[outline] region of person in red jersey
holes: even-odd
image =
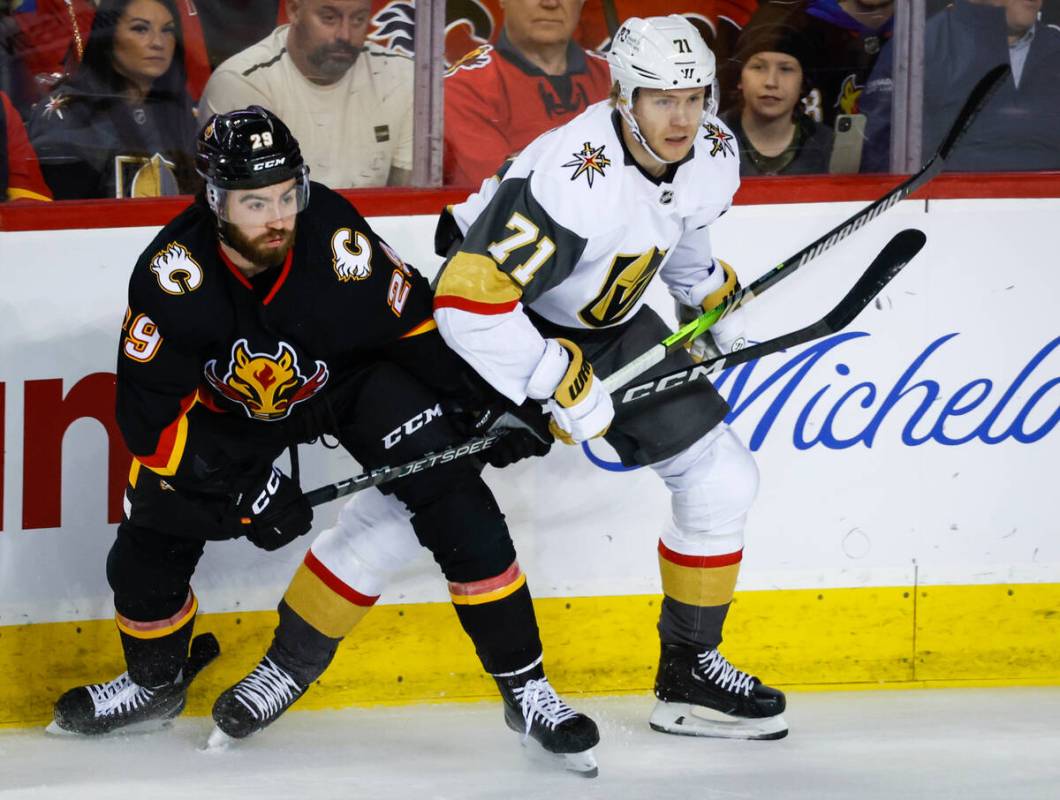
[[[30,143],[22,121],[7,95],[0,90],[0,137],[3,137],[3,146],[0,146],[0,200],[29,200],[48,201],[52,199],[51,193],[44,181],[36,155]]]
[[[451,67],[444,80],[445,110],[445,183],[471,186],[492,175],[509,155],[516,153],[544,131],[568,122],[592,104],[607,98],[611,83],[606,60],[576,45],[572,39],[585,0],[504,0],[505,25],[496,45],[484,45],[466,54]]]

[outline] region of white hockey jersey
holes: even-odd
[[[717,118],[710,118],[703,124],[688,157],[657,180],[641,169],[623,147],[618,116],[606,100],[591,107],[574,120],[535,139],[500,175],[485,181],[478,192],[449,210],[465,239],[442,273],[435,297],[435,317],[446,341],[498,390],[516,402],[524,401],[526,384],[544,351],[544,342],[522,310],[523,305],[556,325],[579,329],[604,329],[622,325],[641,308],[648,284],[658,272],[675,298],[688,305],[696,305],[725,279],[712,254],[708,226],[728,209],[740,181],[735,137]]]

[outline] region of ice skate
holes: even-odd
[[[781,715],[785,708],[785,697],[782,692],[762,684],[760,680],[735,668],[715,649],[700,651],[682,645],[664,645],[655,684],[655,691],[658,701],[649,721],[652,730],[679,735],[762,740],[779,739],[787,736],[788,726]]]
[[[77,687],[64,693],[55,704],[53,721],[46,728],[47,733],[63,735],[101,735],[115,732],[128,733],[149,732],[166,726],[184,710],[188,686],[203,667],[219,654],[219,645],[212,634],[206,633],[196,637],[181,675],[173,682],[151,687],[140,686],[125,672],[108,682]]]
[[[592,749],[599,741],[598,729],[592,719],[571,709],[556,693],[544,675],[543,668],[539,665],[519,675],[496,677],[504,702],[504,717],[509,728],[521,734],[524,746],[533,743],[552,758],[560,761],[565,768],[585,777],[597,777],[598,769]]]
[[[265,728],[282,715],[286,709],[305,693],[307,687],[300,686],[288,672],[269,658],[265,656],[252,672],[220,695],[213,707],[213,716],[216,726],[205,746],[206,751],[226,748],[233,740],[245,738]]]

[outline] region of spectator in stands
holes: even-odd
[[[761,175],[826,173],[834,137],[831,130],[808,117],[801,100],[811,90],[801,64],[807,57],[805,40],[800,32],[789,26],[747,27],[738,41],[734,67],[739,69],[737,105],[721,117],[737,136],[740,146],[740,174],[746,176]]]
[[[172,195],[197,191],[199,183],[191,160],[197,126],[186,89],[181,28],[173,0],[101,0],[81,61],[74,74],[35,107],[28,131],[47,182],[57,199]]]
[[[611,82],[606,60],[579,47],[571,40],[584,0],[504,0],[504,26],[496,46],[486,45],[469,52],[452,66],[443,81],[445,109],[445,177],[446,183],[472,185],[493,174],[508,156],[518,151],[544,131],[567,122],[591,104],[608,98]]]
[[[977,116],[945,164],[948,171],[1060,170],[1060,31],[1037,21],[1043,0],[958,0],[928,20],[925,32],[925,73],[922,154],[925,159],[937,149],[975,83],[992,67],[1009,62],[1012,71]],[[862,171],[888,171],[890,152],[892,82],[891,78],[892,48],[885,48],[867,87],[862,108],[868,116],[867,140],[862,161]]]
[[[806,39],[807,58],[801,63],[813,88],[806,100],[806,114],[833,129],[838,116],[859,114],[859,100],[867,79],[885,42],[890,39],[893,31],[894,0],[775,0],[760,5],[747,27],[781,24],[790,26],[802,32]],[[727,96],[733,86],[730,82],[722,87]]]
[[[202,118],[255,104],[268,108],[284,120],[301,144],[302,153],[314,179],[334,188],[408,184],[412,166],[412,134],[413,65],[410,58],[366,42],[371,0],[286,0],[290,24],[277,27],[267,38],[223,63],[209,79],[199,107]]]
[[[11,93],[11,99],[24,117],[29,114],[31,106],[54,88],[58,82],[72,74],[83,55],[96,9],[92,0],[35,0],[23,2],[8,0],[10,4],[10,32],[15,34],[9,41],[10,50],[23,67],[28,78],[24,90]]]
[[[51,193],[44,181],[36,156],[30,143],[21,119],[5,92],[0,91],[0,199],[11,201],[18,200],[29,200],[48,201],[52,199]]]

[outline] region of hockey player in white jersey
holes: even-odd
[[[674,734],[770,739],[785,737],[784,695],[730,664],[718,651],[741,560],[746,515],[756,493],[758,474],[751,454],[723,422],[728,407],[711,385],[701,381],[615,409],[600,380],[670,334],[667,326],[643,300],[646,288],[657,272],[678,304],[694,316],[720,304],[738,285],[733,269],[713,256],[708,227],[729,208],[740,178],[734,135],[716,118],[715,58],[692,25],[680,16],[629,19],[616,33],[608,59],[615,84],[611,98],[532,142],[499,174],[442,219],[436,243],[450,254],[436,289],[435,318],[447,343],[496,389],[518,404],[529,397],[546,403],[554,435],[571,444],[603,436],[627,465],[649,466],[672,493],[672,517],[663,524],[658,550],[664,599],[659,624],[661,654],[655,687],[658,702],[650,720],[653,729]],[[718,323],[695,347],[728,352],[742,345],[740,312]],[[690,364],[688,353],[679,351],[645,375],[646,379]]]
[[[745,517],[757,489],[757,470],[750,453],[724,423],[727,405],[707,382],[694,382],[615,410],[599,379],[668,336],[669,328],[642,298],[656,272],[689,315],[717,305],[738,286],[732,269],[712,256],[708,226],[727,210],[740,180],[734,137],[715,116],[714,57],[692,26],[679,16],[628,20],[617,33],[609,58],[616,88],[611,101],[594,105],[576,119],[538,138],[482,189],[441,217],[435,245],[450,256],[435,292],[435,318],[447,342],[494,387],[517,403],[531,397],[546,403],[555,435],[572,443],[603,435],[627,465],[650,466],[671,490],[673,514],[662,526],[658,548],[664,598],[659,624],[662,651],[655,686],[658,701],[649,724],[666,733],[735,738],[777,739],[787,735],[784,695],[730,664],[718,650],[742,555]],[[322,562],[353,593],[375,597],[419,549],[404,505],[374,489],[355,494],[334,526],[315,540],[305,562]],[[572,712],[547,685],[538,659],[510,675],[498,675],[507,723],[552,752],[570,752],[559,735]],[[692,352],[729,351],[742,345],[739,311],[717,324]],[[644,379],[692,364],[690,354],[679,350],[646,374]],[[322,615],[343,608],[345,598],[320,592],[313,600]],[[297,574],[287,594],[299,590]],[[537,686],[532,696],[518,687]]]

